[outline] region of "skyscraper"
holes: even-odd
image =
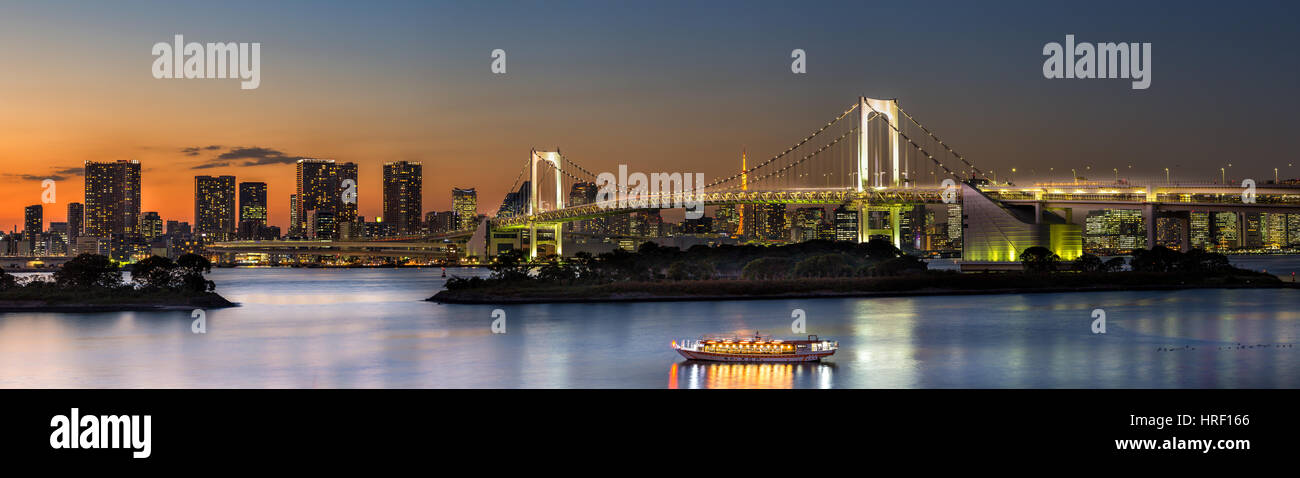
[[[293,210],[297,215],[295,222],[299,235],[312,230],[316,234],[320,234],[320,229],[314,225],[308,226],[307,211],[317,210],[323,212],[327,210],[332,213],[330,223],[343,222],[355,222],[357,215],[357,201],[359,197],[359,187],[356,163],[336,164],[334,160],[322,159],[303,159],[296,162],[296,189],[297,203]]]
[[[825,209],[821,207],[803,207],[795,210],[791,227],[794,233],[792,239],[801,242],[816,239],[817,237],[818,228],[826,219]]]
[[[195,176],[195,233],[203,238],[204,242],[228,241],[234,237],[236,219],[235,176]]]
[[[961,204],[953,204],[947,206],[947,230],[949,239],[956,249],[960,249],[963,243],[964,227],[964,217]]]
[[[502,218],[521,216],[527,213],[527,206],[531,189],[531,181],[524,180],[519,189],[512,192],[507,192],[497,212],[497,217]],[[572,202],[572,196],[570,200]]]
[[[572,185],[569,193],[567,207],[573,207],[595,203],[598,195],[598,188],[596,183],[592,182],[577,182]],[[575,221],[567,224],[568,230],[578,232],[590,232],[595,229],[600,218]]]
[[[383,217],[385,222],[395,224],[397,234],[413,234],[419,232],[422,212],[422,164],[418,162],[397,161],[385,163],[383,167]]]
[[[262,230],[266,227],[267,219],[267,186],[265,182],[240,182],[239,187],[239,221],[238,234],[240,239],[262,239]]]
[[[460,230],[469,229],[474,226],[477,216],[477,203],[476,192],[474,188],[463,189],[459,188],[453,188],[452,195],[453,210],[456,215],[456,228]]]
[[[76,244],[76,238],[83,234],[84,210],[83,203],[68,203],[67,210],[68,236],[68,244]]]
[[[357,164],[350,162],[346,162],[336,165],[337,188],[334,195],[336,203],[335,210],[335,218],[337,222],[356,222],[358,214],[359,184]]]
[[[833,211],[833,221],[836,241],[844,241],[857,242],[859,234],[859,211],[847,209],[842,204]]]
[[[1149,247],[1146,243],[1146,225],[1141,211],[1134,209],[1102,209],[1089,212],[1085,217],[1084,246],[1087,252],[1100,255],[1125,254],[1135,249]]]
[[[83,235],[104,238],[114,235],[133,235],[138,233],[138,220],[140,213],[140,163],[136,160],[120,160],[113,162],[102,162],[86,161],[84,165],[85,183],[85,198]]]
[[[757,234],[758,238],[765,240],[780,240],[786,238],[786,205],[781,203],[767,203],[755,205],[755,224],[758,229]]]
[[[34,255],[44,229],[43,206],[39,204],[25,207],[25,216],[23,238],[27,244],[28,248]]]
[[[290,222],[288,234],[295,237],[299,237],[303,235],[303,220],[300,214],[298,195],[296,194],[291,194],[289,200]]]
[[[1213,215],[1214,239],[1215,244],[1219,250],[1227,250],[1239,247],[1241,245],[1240,222],[1238,213],[1234,212],[1215,212]]]
[[[1191,249],[1211,250],[1214,246],[1213,239],[1212,222],[1209,212],[1198,212],[1194,211],[1189,213],[1189,245]]]
[[[737,207],[729,206],[720,206],[715,209],[714,214],[715,219],[714,223],[715,231],[719,233],[731,235],[736,234],[739,226],[739,211]]]
[[[164,222],[158,212],[145,212],[141,214],[140,234],[146,240],[151,240],[163,235],[163,230]]]

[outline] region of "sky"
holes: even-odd
[[[758,2],[528,2],[138,1],[0,2],[0,228],[20,227],[24,206],[41,203],[43,179],[55,179],[55,203],[45,205],[45,222],[64,221],[67,203],[83,200],[83,161],[141,160],[143,211],[158,211],[164,219],[193,221],[194,175],[235,175],[238,181],[268,182],[271,224],[286,227],[297,158],[325,158],[359,163],[358,210],[367,217],[379,216],[382,163],[406,159],[424,163],[424,210],[449,210],[452,187],[476,187],[482,213],[494,212],[533,148],[559,150],[588,169],[703,172],[708,179],[735,173],[742,147],[753,157],[770,158],[835,116],[860,97],[892,98],[983,169],[1018,169],[1023,176],[1085,167],[1108,172],[1115,166],[1134,179],[1162,177],[1167,166],[1176,179],[1216,178],[1226,163],[1237,178],[1300,177],[1292,138],[1300,123],[1300,57],[1296,2]],[[1151,88],[1134,91],[1126,80],[1045,79],[1043,45],[1064,40],[1066,33],[1088,42],[1152,42]],[[154,79],[151,47],[180,33],[191,42],[261,42],[261,84],[244,91],[234,79]],[[791,74],[791,50],[807,52],[807,74]],[[493,75],[491,51],[505,49],[507,73]]]

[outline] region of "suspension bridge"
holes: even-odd
[[[836,205],[857,212],[858,242],[885,235],[897,246],[901,245],[900,223],[904,208],[920,204],[966,204],[973,194],[990,207],[980,208],[976,225],[963,213],[964,235],[983,234],[973,249],[969,239],[962,255],[967,260],[1006,261],[1004,250],[1022,251],[1026,244],[1056,245],[1067,258],[1077,248],[1079,231],[1064,227],[1057,212],[1074,207],[1119,207],[1143,209],[1148,221],[1148,238],[1153,237],[1154,219],[1161,214],[1192,209],[1263,210],[1300,214],[1300,188],[1281,186],[1260,187],[1249,200],[1233,185],[1149,185],[1074,183],[1022,186],[996,185],[996,181],[899,105],[896,99],[861,98],[791,146],[732,175],[693,185],[689,178],[663,172],[613,180],[609,173],[599,174],[558,151],[530,151],[509,191],[521,190],[528,198],[515,213],[484,219],[470,228],[434,234],[342,241],[239,241],[214,244],[210,249],[219,252],[436,256],[446,253],[448,243],[458,244],[464,255],[486,258],[506,248],[521,247],[520,232],[527,231],[529,258],[547,253],[564,255],[564,223],[652,209],[678,208],[690,204],[704,207],[753,204]],[[566,197],[576,184],[599,186],[597,199],[568,205]],[[966,183],[993,184],[975,189]],[[867,220],[871,215],[887,218],[882,221]]]

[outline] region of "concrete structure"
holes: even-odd
[[[1066,261],[1073,260],[1082,255],[1082,231],[1080,227],[1049,211],[1029,206],[1008,205],[992,199],[976,189],[964,184],[962,188],[963,208],[963,224],[962,270],[986,268],[988,263],[1015,263],[1026,249],[1037,246],[1046,247]]]

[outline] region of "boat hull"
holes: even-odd
[[[816,352],[801,354],[776,354],[772,355],[758,354],[727,354],[685,350],[681,348],[674,348],[678,353],[688,359],[693,360],[727,362],[772,363],[813,362],[819,361],[823,358],[832,355],[835,351]]]

